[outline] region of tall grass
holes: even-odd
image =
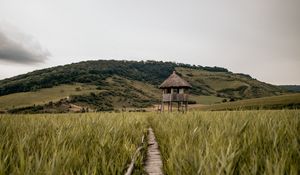
[[[0,174],[123,174],[131,160],[131,157],[140,143],[142,136],[146,131],[147,127],[146,118],[138,116],[132,116],[129,114],[113,114],[104,113],[100,114],[75,114],[53,115],[38,115],[0,116]]]
[[[251,111],[229,112],[191,112],[185,115],[179,114],[164,114],[160,116],[152,115],[149,120],[154,130],[159,143],[162,154],[164,166],[164,170],[166,174],[260,174],[300,174],[300,111]]]
[[[0,115],[0,175],[5,174],[123,174],[131,160],[131,157],[141,142],[142,135],[145,134],[149,124],[153,128],[161,150],[164,166],[164,173],[169,174],[280,174],[300,174],[300,110],[288,110],[286,111],[241,111],[219,112],[190,112],[186,114],[178,113],[124,113],[72,114],[30,115]],[[143,159],[139,156],[135,170],[135,174],[143,174]]]

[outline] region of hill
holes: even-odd
[[[248,75],[233,73],[224,68],[216,67],[207,67],[185,64],[169,62],[145,61],[127,61],[105,60],[99,60],[97,61],[87,61],[35,71],[25,74],[6,79],[0,81],[0,109],[9,109],[30,106],[40,105],[50,103],[55,103],[61,99],[69,98],[63,102],[86,107],[97,110],[108,110],[132,107],[137,108],[147,107],[159,102],[161,93],[157,87],[162,81],[168,77],[173,70],[176,70],[178,74],[188,81],[193,87],[190,92],[193,103],[209,104],[221,101],[225,99],[230,100],[245,99],[272,96],[280,94],[284,91],[276,86],[259,81]],[[36,98],[25,98],[23,93],[28,93]],[[81,87],[82,91],[76,91],[77,86]],[[89,91],[80,86],[88,86]],[[23,104],[17,104],[20,100]],[[64,93],[59,92],[64,90]]]

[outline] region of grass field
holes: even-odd
[[[166,113],[160,114],[152,112],[146,113],[102,113],[68,114],[26,115],[0,115],[0,174],[124,174],[132,155],[141,142],[141,138],[149,126],[153,128],[161,150],[165,174],[292,174],[300,174],[300,110],[254,110],[252,111],[236,111],[208,112],[192,111],[185,114],[179,113]],[[142,174],[143,163],[141,155],[137,162],[135,174]]]
[[[204,106],[204,105],[199,106],[195,105],[190,108],[200,110],[238,110],[243,109],[241,110],[248,109],[275,109],[288,108],[299,108],[300,104],[300,93],[295,93],[291,94],[288,94],[276,96],[249,99],[245,100],[241,100],[233,102],[228,102],[224,103],[214,104]]]
[[[168,114],[158,117],[154,115],[150,123],[153,127],[161,149],[164,165],[164,171],[168,174],[300,174],[300,111],[250,111],[234,112],[192,112],[185,116],[178,114]]]
[[[11,116],[5,115],[0,117],[0,174],[97,174],[122,174],[125,172],[133,154],[141,142],[142,136],[146,131],[146,118],[138,116],[132,116],[128,114],[113,114],[104,113],[100,114],[94,114],[50,115],[27,115]],[[138,163],[141,165],[141,158]]]
[[[198,95],[200,96],[194,95],[190,95],[189,98],[190,100],[195,101],[196,101],[197,104],[206,105],[208,105],[222,102],[222,101],[224,98],[214,96],[210,96]]]
[[[21,107],[47,103],[51,101],[57,101],[61,99],[66,98],[71,95],[74,95],[87,94],[91,92],[97,92],[96,86],[92,85],[72,84],[74,85],[64,85],[56,86],[52,88],[47,88],[39,90],[32,92],[25,92],[10,94],[11,95],[0,96],[0,109],[8,109]]]

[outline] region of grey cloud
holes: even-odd
[[[8,31],[0,27],[0,60],[11,62],[13,62],[23,64],[33,64],[37,63],[44,62],[50,54],[49,51],[42,49],[42,48],[38,42],[32,37],[23,33],[12,31],[6,32]]]

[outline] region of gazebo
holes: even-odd
[[[179,76],[177,75],[175,71],[173,71],[173,73],[159,86],[160,90],[161,88],[163,93],[162,97],[162,101],[160,110],[163,111],[164,111],[164,107],[166,102],[168,105],[168,111],[171,111],[172,113],[172,106],[173,102],[178,103],[178,111],[183,111],[181,112],[187,111],[188,107],[188,88],[189,90],[192,86],[186,81]]]

